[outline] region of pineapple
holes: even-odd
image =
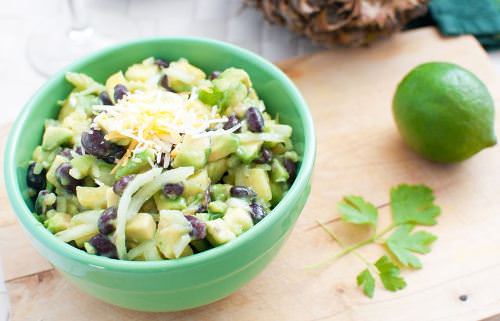
[[[298,34],[306,36],[316,42],[324,45],[363,46],[383,37],[388,36],[400,30],[408,22],[426,13],[429,0],[246,0],[246,4],[258,8],[269,22],[283,25]]]

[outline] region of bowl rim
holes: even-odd
[[[48,247],[59,255],[99,269],[104,269],[125,272],[144,272],[165,271],[195,265],[203,262],[207,259],[221,257],[243,243],[264,234],[268,225],[275,224],[282,215],[287,215],[287,204],[300,197],[312,174],[316,151],[316,141],[313,123],[307,104],[297,88],[287,76],[276,66],[262,57],[243,48],[221,41],[199,37],[147,37],[108,47],[86,56],[67,66],[49,78],[27,102],[13,124],[8,137],[4,152],[4,179],[9,200],[18,219],[29,234],[44,246]],[[22,197],[22,192],[17,182],[17,165],[15,159],[17,142],[22,134],[21,130],[28,116],[36,106],[38,98],[50,87],[56,84],[66,71],[74,70],[113,52],[118,52],[137,45],[162,41],[171,42],[182,42],[213,46],[247,60],[252,60],[259,68],[268,70],[272,76],[285,86],[285,90],[292,96],[292,100],[296,101],[304,132],[305,143],[300,169],[294,182],[284,197],[260,224],[256,225],[229,243],[195,255],[172,260],[150,261],[135,261],[117,260],[90,254],[59,240],[51,233],[35,218]]]

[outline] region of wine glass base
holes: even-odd
[[[136,26],[126,19],[119,17],[115,17],[106,23],[105,29],[99,29],[93,26],[77,30],[72,30],[68,21],[59,21],[58,19],[50,21],[46,21],[35,29],[28,39],[27,48],[27,56],[28,60],[35,71],[44,76],[49,76],[62,69],[79,58],[104,47],[136,37],[138,34]]]

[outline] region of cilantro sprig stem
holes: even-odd
[[[419,269],[423,266],[415,253],[425,254],[431,251],[430,246],[438,237],[426,231],[413,231],[416,226],[431,226],[437,223],[436,219],[440,214],[440,208],[434,204],[434,196],[431,189],[422,185],[400,185],[391,189],[390,198],[390,204],[392,215],[392,223],[378,232],[378,209],[373,204],[366,201],[361,196],[346,196],[338,204],[338,209],[341,221],[358,225],[369,225],[373,228],[372,236],[362,241],[349,245],[344,244],[324,223],[317,221],[318,225],[335,241],[341,246],[342,250],[334,254],[321,262],[307,267],[308,268],[320,268],[349,254],[353,254],[365,264],[366,268],[356,278],[358,285],[368,297],[373,297],[375,286],[375,279],[372,274],[378,275],[383,286],[390,291],[397,291],[406,287],[406,281],[400,276],[401,268]],[[374,263],[370,262],[356,250],[372,244],[382,246],[387,253],[380,258]]]

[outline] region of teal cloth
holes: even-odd
[[[448,35],[452,35],[473,34],[485,47],[492,48],[500,48],[500,0],[432,0],[429,6],[431,15],[443,34]]]

